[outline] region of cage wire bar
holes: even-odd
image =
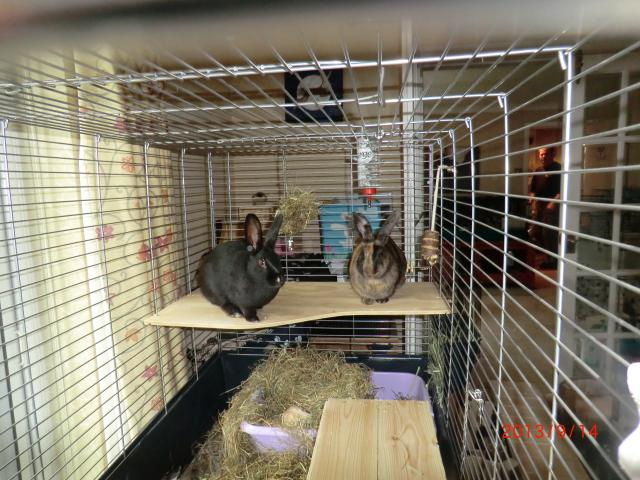
[[[567,143],[563,143],[563,170],[568,171],[571,166],[571,139],[570,130],[572,125],[571,118],[572,94],[574,64],[572,52],[568,52],[566,58],[562,57],[564,61],[565,80],[566,84],[564,91],[565,110],[568,112],[564,118],[563,133],[563,139]],[[559,383],[558,371],[560,367],[560,351],[558,344],[562,336],[562,317],[557,315],[555,328],[556,344],[554,352],[553,398],[552,400],[551,415],[553,419],[557,418],[557,399]],[[560,206],[560,239],[559,254],[561,258],[565,258],[567,251],[567,238],[566,231],[568,210],[566,203]],[[562,173],[561,199],[566,201],[569,196],[569,173]],[[565,265],[562,261],[558,266],[558,279],[560,284],[564,284],[565,272]],[[557,294],[557,307],[559,312],[563,307],[563,289],[558,289]],[[554,455],[554,449],[549,450],[549,466],[553,467]],[[556,440],[556,434],[554,429],[551,439],[552,446]]]
[[[504,123],[504,170],[505,174],[504,181],[504,219],[503,223],[504,235],[503,239],[502,280],[501,304],[499,354],[498,358],[499,368],[497,382],[496,409],[496,416],[494,429],[495,433],[493,461],[493,471],[492,478],[495,479],[497,474],[498,444],[501,432],[500,417],[503,369],[504,339],[507,285],[508,251],[509,216],[509,179],[508,174],[511,172],[509,150],[509,122],[508,97],[502,96],[497,99],[503,109]]]
[[[443,384],[429,378],[434,407],[444,420],[461,478],[625,478],[612,451],[629,432],[634,413],[622,373],[638,357],[640,273],[637,227],[640,120],[633,112],[640,104],[640,42],[634,41],[600,56],[591,53],[596,35],[569,42],[561,32],[532,47],[524,35],[498,50],[487,34],[472,53],[457,53],[453,35],[440,53],[427,52],[408,23],[403,26],[399,52],[388,53],[380,33],[366,58],[354,58],[345,39],[339,41],[340,58],[325,59],[307,37],[301,43],[307,58],[288,58],[288,51],[265,41],[271,61],[257,60],[231,40],[225,45],[239,60],[225,64],[223,52],[200,49],[187,58],[165,50],[137,65],[86,46],[77,52],[24,53],[28,63],[6,58],[0,63],[0,134],[2,138],[2,228],[0,232],[0,307],[3,374],[0,403],[8,408],[0,416],[0,476],[12,479],[98,477],[153,419],[166,415],[169,401],[208,359],[223,352],[259,356],[286,344],[356,355],[423,358],[430,373],[440,371]],[[239,237],[244,216],[254,211],[267,227],[281,199],[293,185],[313,192],[321,206],[338,201],[354,209],[361,201],[356,173],[357,139],[366,136],[374,144],[380,167],[376,217],[400,209],[403,221],[392,235],[409,259],[408,281],[433,280],[452,313],[434,317],[347,317],[252,332],[203,332],[140,326],[141,319],[192,291],[199,258],[220,242]],[[326,254],[333,245],[324,234],[321,215],[279,246],[289,281],[347,281],[343,260]],[[561,197],[540,199],[560,211],[557,225],[530,216],[525,180],[549,175],[535,169],[534,154],[542,147],[555,147],[560,153]],[[441,237],[439,265],[429,269],[420,258],[418,227],[421,213],[430,225],[435,173],[441,164],[454,167],[440,181],[436,225]],[[503,438],[506,425],[597,425],[604,435],[570,439],[557,427],[541,438]],[[285,88],[285,73],[299,81],[313,72],[329,87],[324,96],[302,84],[306,100],[293,95]],[[559,246],[542,245],[521,233],[530,227],[558,234]],[[85,389],[84,406],[73,412],[65,405],[75,389]],[[67,169],[84,189],[80,196],[68,181],[46,182]],[[106,446],[97,454],[65,442],[64,437]],[[343,97],[327,80],[333,71],[345,72]],[[588,253],[605,249],[609,252],[603,269]],[[590,188],[595,175],[609,175],[597,184],[612,197]],[[541,269],[540,257],[555,259],[558,269]],[[600,119],[616,102],[615,123]],[[607,291],[605,300],[592,294],[589,282]],[[618,83],[605,91],[593,86],[613,79]],[[606,159],[607,145],[615,145],[614,161]],[[608,222],[610,233],[587,226]],[[98,427],[98,432],[83,431],[82,422]],[[340,118],[333,118],[324,107],[335,107]],[[591,146],[606,153],[595,158]]]
[[[470,155],[469,156],[469,175],[471,179],[471,214],[469,232],[470,236],[469,277],[469,294],[467,300],[467,327],[466,350],[464,359],[465,365],[464,371],[465,375],[463,391],[464,401],[464,412],[462,424],[463,429],[461,447],[462,452],[461,457],[461,464],[465,463],[468,446],[467,442],[469,433],[468,429],[469,405],[469,398],[474,398],[470,390],[469,381],[471,350],[471,345],[473,338],[472,328],[475,312],[472,308],[473,303],[474,277],[474,254],[475,240],[474,236],[475,230],[475,183],[473,180],[475,177],[475,155],[474,151],[475,147],[473,139],[473,122],[468,116],[465,120],[465,125],[469,132]]]
[[[30,430],[32,430],[31,428]]]
[[[418,175],[420,164],[423,163],[424,155],[422,148],[410,141],[403,146],[403,179],[404,189],[403,193],[404,213],[404,251],[409,266],[416,266],[417,248],[416,220],[420,214],[419,209],[424,203],[424,199],[420,194],[423,189],[423,176]],[[407,125],[405,132],[414,137],[423,132],[416,131],[417,123],[409,123],[422,121],[421,103],[413,100],[406,112],[402,101],[403,97],[416,98],[420,96],[419,88],[422,78],[421,73],[414,61],[418,46],[413,35],[410,22],[404,22],[403,27],[402,49],[404,55],[408,55],[409,61],[407,65],[402,67],[402,82],[398,95],[398,108],[394,112],[392,124],[396,123],[396,118],[401,112],[403,124]],[[422,353],[422,327],[420,319],[415,316],[406,316],[404,321],[406,353],[410,355],[418,355]],[[410,267],[408,282],[417,281],[419,273],[415,269]],[[379,64],[381,69],[381,52],[379,48]],[[362,124],[366,125],[363,119]]]
[[[105,225],[104,219],[102,189],[100,158],[100,143],[101,137],[96,134],[95,141],[95,180],[99,213],[99,225]],[[109,292],[107,252],[106,239],[102,235],[101,242],[101,268],[104,273],[99,279],[104,280],[105,284],[104,288]],[[115,422],[116,427],[119,431],[120,437],[115,439],[118,451],[123,451],[125,438],[123,426],[121,421],[112,420],[111,422],[105,424],[105,431],[109,428],[110,424]],[[123,415],[121,408],[122,403],[119,390],[112,378],[111,383],[107,383],[106,391],[116,386],[116,396],[115,401],[117,402],[116,413],[116,418],[121,419]],[[108,339],[105,351],[111,351],[115,342],[112,328],[108,327]],[[110,372],[116,372],[114,359],[110,357]],[[108,392],[102,395],[106,400],[101,399],[101,402],[106,404],[113,399],[108,397]],[[106,317],[109,326],[110,324],[111,315],[107,308]],[[97,326],[96,331],[102,328]]]

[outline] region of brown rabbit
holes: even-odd
[[[371,304],[375,301],[379,303],[385,303],[405,281],[407,262],[404,254],[390,236],[391,232],[400,219],[400,212],[395,211],[388,217],[386,221],[374,235],[366,217],[358,213],[354,213],[353,217],[358,236],[350,259],[349,268],[350,281],[352,288],[360,297],[364,304]]]

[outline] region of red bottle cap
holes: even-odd
[[[373,187],[367,187],[360,190],[360,194],[366,197],[369,202],[371,202],[373,198],[373,197],[377,192],[377,188]]]

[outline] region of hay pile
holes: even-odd
[[[223,414],[203,445],[194,462],[195,478],[202,480],[284,480],[305,479],[313,450],[313,440],[304,435],[305,430],[318,428],[324,404],[328,398],[374,398],[374,393],[369,370],[360,364],[346,364],[343,355],[306,349],[287,350],[277,349],[264,361],[260,363],[234,396],[229,407]],[[301,442],[300,452],[283,454],[260,454],[255,451],[248,436],[240,428],[242,421],[260,425],[278,426],[287,430]],[[310,414],[294,427],[282,427],[281,415],[293,405]]]
[[[445,389],[445,382],[443,366],[445,362],[444,353],[448,339],[445,335],[436,332],[432,339],[430,337],[427,347],[427,352],[429,359],[427,370],[429,377],[428,383],[432,388],[435,394],[435,398],[436,402],[441,409],[444,409]]]
[[[310,220],[317,217],[318,213],[318,205],[313,193],[305,191],[298,187],[291,187],[288,193],[282,200],[278,207],[279,212],[283,214],[283,223],[280,231],[282,235],[289,236],[296,235],[303,231],[307,226]]]

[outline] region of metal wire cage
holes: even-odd
[[[626,368],[640,356],[640,244],[639,240],[640,42],[636,35],[605,35],[610,24],[584,20],[593,29],[580,31],[566,18],[534,34],[527,28],[517,35],[494,29],[473,40],[463,27],[441,36],[434,23],[392,21],[343,31],[329,40],[314,30],[282,36],[267,26],[253,42],[239,34],[210,41],[187,39],[176,49],[167,42],[128,50],[121,40],[5,50],[0,66],[0,173],[1,177],[0,280],[0,478],[98,478],[152,420],[167,413],[167,404],[214,354],[262,355],[283,345],[342,351],[348,356],[421,358],[462,478],[626,478],[617,461],[617,447],[634,427],[636,409],[626,387]],[[197,288],[194,276],[200,257],[218,243],[239,237],[244,216],[253,211],[267,226],[282,199],[294,187],[313,192],[320,210],[301,233],[281,239],[277,247],[290,281],[349,281],[343,265],[354,238],[348,233],[338,241],[326,232],[327,207],[348,213],[358,206],[381,218],[398,209],[403,219],[392,235],[408,257],[408,282],[434,282],[453,313],[428,317],[345,317],[256,331],[221,332],[145,326],[142,320]],[[430,223],[436,171],[444,165],[434,221],[441,238],[439,261],[433,268],[421,258],[420,237]],[[365,137],[376,158],[375,195],[363,194],[358,183],[358,144]],[[554,167],[541,164],[540,149],[556,151]],[[632,7],[624,17],[639,17]]]

